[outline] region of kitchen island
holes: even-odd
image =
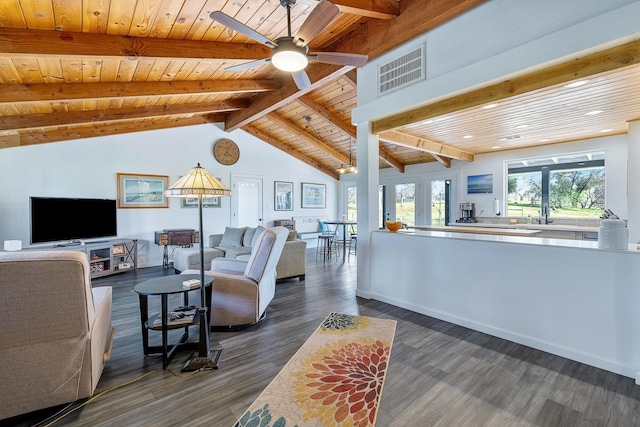
[[[476,330],[633,378],[640,384],[640,251],[632,244],[625,250],[599,249],[596,241],[553,239],[530,237],[418,230],[413,234],[405,233],[373,232],[371,236],[371,285],[369,297]]]
[[[424,231],[437,231],[450,232],[469,233],[516,236],[535,236],[541,234],[542,230],[528,229],[505,228],[497,227],[472,227],[450,226],[411,226],[412,229]]]

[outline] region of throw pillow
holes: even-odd
[[[250,245],[253,248],[255,245],[259,237],[265,229],[265,228],[261,226],[257,226],[256,229]]]
[[[220,247],[242,247],[242,240],[246,227],[238,228],[226,227],[222,238],[220,243]]]
[[[255,233],[257,228],[253,228],[249,227],[245,231],[243,238],[242,245],[245,247],[249,247],[253,246],[251,244]]]

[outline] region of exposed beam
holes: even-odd
[[[351,87],[355,90],[357,89],[357,72],[356,70],[352,70],[341,77],[343,78],[348,82]]]
[[[450,168],[451,166],[452,161],[451,158],[445,157],[432,153],[430,153],[431,157],[432,155],[436,160],[447,168]]]
[[[299,97],[297,101],[311,110],[339,129],[349,137],[356,138],[356,127],[340,120],[326,108],[311,98],[307,95]],[[381,146],[379,148],[379,157],[386,163],[397,170],[402,173],[404,172],[404,164],[397,159]]]
[[[350,124],[345,123],[339,119],[326,108],[322,105],[307,95],[298,97],[297,101],[308,108],[339,129],[352,138],[356,138],[356,127]]]
[[[337,171],[327,167],[321,163],[299,152],[281,141],[251,125],[245,125],[242,129],[248,133],[265,142],[275,147],[310,166],[330,176],[335,179],[339,179],[339,175]]]
[[[379,139],[387,142],[415,149],[429,153],[464,161],[473,162],[475,154],[423,138],[396,131],[387,131],[378,135]]]
[[[273,80],[229,80],[213,81],[139,82],[89,83],[34,84],[18,85],[0,85],[0,103],[9,103],[43,101],[61,101],[66,100],[135,97],[200,94],[261,92],[274,90],[278,88],[278,83]]]
[[[166,120],[142,121],[134,122],[101,123],[97,126],[89,126],[85,125],[54,130],[27,131],[19,133],[19,141],[14,140],[15,146],[22,146],[56,142],[95,137],[144,131],[164,129],[204,124],[208,124],[214,122],[220,122],[224,120],[224,115],[220,115],[217,119],[212,115],[202,115],[186,118],[177,117]],[[7,142],[4,138],[0,136],[0,145]]]
[[[303,95],[323,86],[341,76],[354,68],[350,66],[340,67],[324,64],[315,64],[312,66],[307,67],[306,71],[312,83],[310,88],[299,90],[291,78],[286,79],[284,84],[279,90],[275,90],[270,94],[262,94],[255,96],[253,101],[248,109],[230,113],[225,124],[225,130],[229,132],[242,127],[262,117],[266,114],[288,104]]]
[[[381,145],[379,145],[379,157],[386,163],[390,166],[396,169],[399,173],[404,173],[405,166],[402,162],[398,160],[393,156]]]
[[[79,111],[70,111],[39,114],[4,116],[0,116],[0,131],[59,126],[104,122],[159,117],[175,115],[197,114],[238,110],[247,107],[248,102],[243,100],[231,100],[218,102],[185,104],[168,104],[157,106],[136,107]]]
[[[0,56],[10,56],[21,55],[45,57],[50,56],[66,56],[81,57],[85,56],[122,59],[126,57],[133,60],[139,57],[152,58],[175,58],[199,60],[221,60],[225,59],[248,60],[262,59],[271,55],[271,49],[261,44],[234,43],[178,39],[167,40],[162,38],[121,36],[102,34],[90,34],[59,31],[24,30],[4,28],[0,28]]]
[[[403,0],[399,2],[400,14],[394,19],[389,20],[369,19],[358,25],[353,31],[336,43],[326,48],[327,51],[351,52],[365,54],[371,59],[375,58],[403,43],[430,30],[486,1],[487,0]]]
[[[640,39],[628,43],[540,70],[493,85],[465,93],[408,111],[400,113],[372,122],[372,133],[376,134],[385,131],[465,109],[478,106],[555,85],[560,84],[628,66],[640,64]]]
[[[332,2],[339,8],[340,12],[353,14],[378,19],[394,19],[399,13],[398,0],[333,0]]]
[[[265,116],[267,118],[288,132],[289,132],[302,139],[320,150],[324,153],[332,157],[342,163],[346,163],[350,160],[348,156],[338,151],[324,142],[306,132],[288,120],[282,117],[275,112],[271,112]]]

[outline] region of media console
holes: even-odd
[[[72,242],[53,246],[53,250],[66,250],[81,251],[87,254],[91,271],[91,277],[95,278],[128,271],[137,271],[137,239],[120,239],[116,238],[90,242]],[[42,250],[51,248],[37,247],[39,248],[31,248]]]

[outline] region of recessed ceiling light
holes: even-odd
[[[522,124],[517,126],[516,125],[516,129],[522,129],[527,128],[530,126],[527,124]]]
[[[551,140],[548,138],[542,138],[544,139],[540,139],[539,142],[547,142]]]
[[[589,80],[580,80],[578,81],[577,81],[564,85],[565,88],[573,88],[581,86],[586,84],[589,83]]]
[[[490,103],[492,104],[488,104],[481,107],[483,109],[489,109],[497,107],[500,104],[496,103]]]
[[[613,131],[613,129],[603,129],[598,132],[604,133]]]
[[[594,110],[590,111],[584,114],[587,115],[595,115],[599,114],[603,112],[603,110]]]
[[[490,148],[495,149],[499,149],[502,147],[500,146],[493,146]]]
[[[428,125],[433,123],[435,121],[433,120],[427,120],[421,123],[423,125]]]
[[[465,135],[461,138],[465,139],[469,139],[474,137],[471,135]]]

